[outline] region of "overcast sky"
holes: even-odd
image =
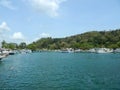
[[[29,43],[42,37],[52,37],[56,38],[69,36],[82,33],[89,31],[98,30],[96,31],[102,30],[119,29],[120,27],[120,0],[0,0],[0,41],[5,40],[9,42],[16,42],[18,43],[24,41],[28,43]]]

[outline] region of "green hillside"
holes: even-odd
[[[48,49],[52,50],[57,49],[69,48],[80,49],[88,49],[98,47],[100,48],[103,47],[117,49],[115,48],[120,48],[120,29],[116,29],[118,30],[104,31],[94,31],[88,32],[81,34],[76,35],[64,38],[51,38],[51,37],[39,39],[39,40],[28,45],[28,48],[31,49],[35,50],[38,49]]]

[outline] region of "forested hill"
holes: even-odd
[[[120,29],[116,29],[118,30],[106,31],[94,31],[88,32],[81,34],[76,35],[64,38],[50,38],[52,37],[47,38],[43,38],[38,40],[39,41],[33,42],[34,43],[28,45],[28,48],[35,50],[36,49],[48,49],[52,50],[57,49],[69,48],[80,49],[88,49],[98,47],[100,48],[103,47],[116,49],[114,48],[120,48]]]

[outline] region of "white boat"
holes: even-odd
[[[97,52],[96,51],[96,49],[94,47],[93,49],[89,49],[88,52],[93,53]]]
[[[96,48],[95,51],[96,49],[96,53],[112,53],[113,51],[113,49],[103,48]]]
[[[76,53],[78,53],[82,51],[81,49],[78,49],[73,51]]]
[[[120,48],[118,48],[113,51],[116,53],[120,53]]]
[[[14,55],[15,53],[15,52],[11,50],[10,52],[9,50],[9,55]]]
[[[6,57],[6,54],[0,54],[0,60]]]
[[[3,49],[2,54],[9,54],[9,51],[8,50],[4,50]]]
[[[62,50],[59,52],[66,53],[73,53],[75,51],[71,48],[67,48]]]
[[[20,50],[20,53],[24,54],[28,53],[32,53],[32,51],[28,49],[24,49]]]

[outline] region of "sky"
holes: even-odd
[[[90,31],[91,31],[112,30],[120,28],[120,0],[0,0],[0,41],[4,40],[7,42],[13,42],[18,43],[23,42],[30,43],[44,37],[60,38],[69,36],[79,34]]]

